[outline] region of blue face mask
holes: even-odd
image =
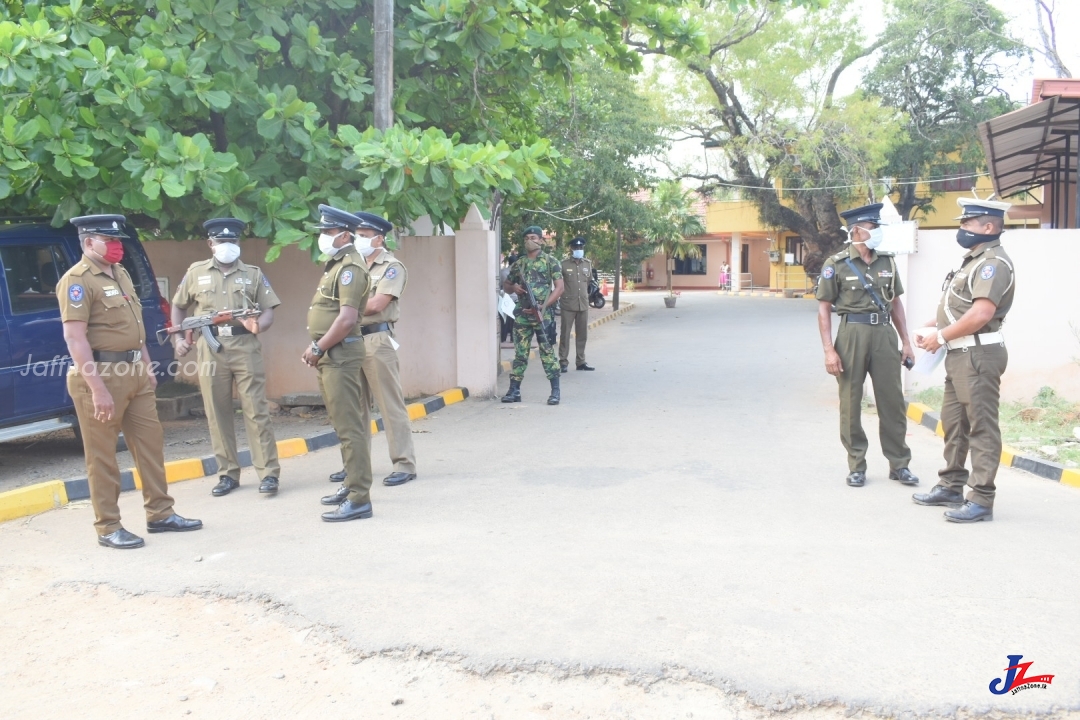
[[[580,249],[573,249],[572,252],[572,257],[576,259],[582,259],[584,256],[584,250]]]

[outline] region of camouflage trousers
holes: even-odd
[[[540,357],[546,376],[550,379],[558,378],[560,371],[554,348],[542,326],[538,323],[524,321],[519,316],[516,320],[513,331],[515,354],[510,373],[510,380],[521,381],[527,368],[532,341],[534,334],[537,338]]]

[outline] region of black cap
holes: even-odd
[[[849,227],[860,222],[869,222],[880,225],[880,212],[884,203],[875,203],[839,213]]]
[[[246,226],[244,221],[234,218],[216,218],[206,221],[203,226],[207,233],[209,238],[217,240],[227,241],[236,240],[240,238]]]
[[[543,229],[539,226],[533,225],[525,228],[522,232],[522,237],[523,237],[529,234],[536,234],[542,238],[544,233]]]
[[[579,236],[572,239],[569,244],[570,248],[579,249],[584,248],[586,244],[586,238]]]
[[[320,222],[314,227],[317,229],[341,229],[354,230],[363,225],[363,221],[355,215],[346,211],[328,205],[320,204],[318,207],[321,217]]]
[[[360,227],[373,229],[383,235],[385,235],[393,229],[393,224],[381,216],[372,213],[364,212],[358,212],[354,214],[361,222]]]
[[[99,215],[90,215],[71,218],[70,223],[77,228],[80,235],[93,234],[118,238],[126,238],[130,237],[123,231],[123,226],[126,222],[126,216],[115,214],[101,214]]]

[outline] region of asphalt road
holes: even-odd
[[[95,546],[90,510],[60,510],[0,526],[0,574],[33,567],[56,580],[109,583],[120,590],[172,594],[188,591],[270,598],[338,631],[362,651],[414,648],[445,651],[470,668],[530,668],[539,662],[580,670],[611,668],[656,675],[685,673],[763,703],[839,703],[868,713],[994,711],[1011,714],[1080,708],[1080,522],[1080,491],[1023,473],[1001,469],[995,522],[964,526],[944,522],[940,510],[913,505],[909,489],[887,479],[887,464],[875,448],[864,489],[845,486],[846,464],[836,431],[835,381],[823,372],[812,302],[685,294],[675,310],[664,309],[659,296],[635,298],[635,311],[591,333],[588,356],[597,372],[564,374],[562,406],[546,407],[547,386],[537,359],[531,363],[518,405],[471,399],[415,424],[420,479],[396,489],[375,485],[373,519],[337,525],[320,522],[317,497],[333,488],[325,475],[341,466],[336,448],[285,461],[279,497],[258,497],[249,475],[242,490],[222,499],[210,497],[212,478],[173,485],[179,512],[205,520],[204,531],[176,536],[148,535],[146,549],[122,554]],[[1050,687],[997,697],[987,689],[1015,653],[1034,663],[1028,674],[1055,674]],[[909,426],[915,471],[928,489],[940,464],[941,441],[924,428]],[[129,529],[142,532],[140,498],[128,493],[121,504]],[[377,478],[389,471],[384,437],[372,442]]]

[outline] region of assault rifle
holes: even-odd
[[[523,286],[526,291],[525,297],[521,298],[523,311],[534,311],[541,325],[541,332],[537,334],[538,338],[543,337],[547,342],[547,349],[553,350],[555,330],[554,322],[548,324],[542,316],[541,306],[537,301],[532,288],[526,281]]]
[[[250,318],[257,318],[262,312],[257,304],[256,307],[237,310],[225,310],[210,314],[185,318],[179,326],[169,327],[157,331],[157,338],[160,346],[167,342],[170,335],[181,333],[188,333],[189,340],[195,330],[200,330],[211,349],[215,352],[221,351],[221,343],[210,330],[211,326],[222,326],[233,321],[240,321]]]

